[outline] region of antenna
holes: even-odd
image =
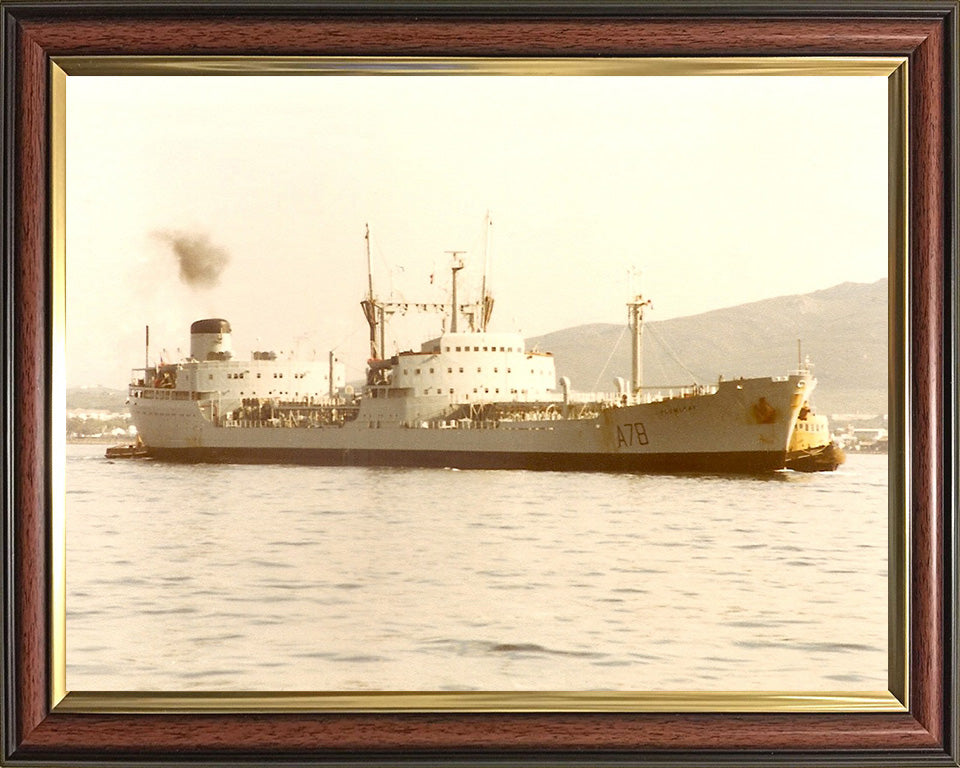
[[[635,279],[638,283],[642,272],[636,265],[632,265],[627,268],[628,278],[628,295],[633,296],[634,294],[634,285]]]
[[[367,265],[368,269],[368,298],[373,301],[372,265],[370,242],[370,237],[369,224],[365,224],[365,236],[364,234]]]

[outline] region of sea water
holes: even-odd
[[[177,464],[148,460],[106,460],[103,445],[69,445],[67,449],[67,686],[69,690],[294,691],[435,690],[887,690],[887,457],[855,454],[835,473],[780,472],[764,476],[673,475]]]

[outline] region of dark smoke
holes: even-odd
[[[170,246],[178,261],[180,280],[194,288],[211,288],[219,283],[220,276],[229,261],[229,256],[225,250],[210,243],[209,238],[205,235],[192,235],[180,232],[161,232],[156,235]]]

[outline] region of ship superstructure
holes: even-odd
[[[576,470],[761,472],[784,468],[798,419],[817,383],[805,368],[784,376],[730,380],[663,393],[642,386],[642,314],[650,302],[636,293],[627,304],[634,349],[631,381],[618,380],[614,393],[578,394],[564,376],[558,380],[552,355],[527,348],[520,334],[488,331],[493,304],[485,279],[479,301],[461,303],[456,276],[463,267],[462,252],[452,252],[450,304],[423,304],[442,316],[443,332],[415,349],[384,357],[386,320],[396,307],[374,294],[372,277],[361,305],[371,332],[366,385],[357,394],[344,384],[343,368],[331,355],[328,364],[279,360],[269,354],[255,353],[250,360],[236,361],[232,355],[229,324],[219,319],[197,321],[191,328],[191,357],[183,362],[139,370],[130,388],[130,410],[149,455],[172,460]]]
[[[229,322],[219,317],[195,321],[191,326],[190,356],[181,361],[134,369],[129,389],[131,413],[142,440],[143,431],[138,424],[163,418],[174,411],[170,404],[187,402],[199,407],[204,416],[217,424],[240,420],[241,416],[268,404],[271,410],[281,414],[299,408],[311,408],[330,403],[344,386],[345,367],[331,355],[327,362],[307,361],[279,357],[274,351],[254,351],[249,359],[238,359],[233,356],[231,328]]]

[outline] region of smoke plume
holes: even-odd
[[[221,274],[229,261],[229,256],[225,250],[212,244],[206,235],[193,235],[181,232],[165,232],[156,233],[158,238],[169,245],[178,261],[180,280],[193,288],[211,288],[218,285]]]

